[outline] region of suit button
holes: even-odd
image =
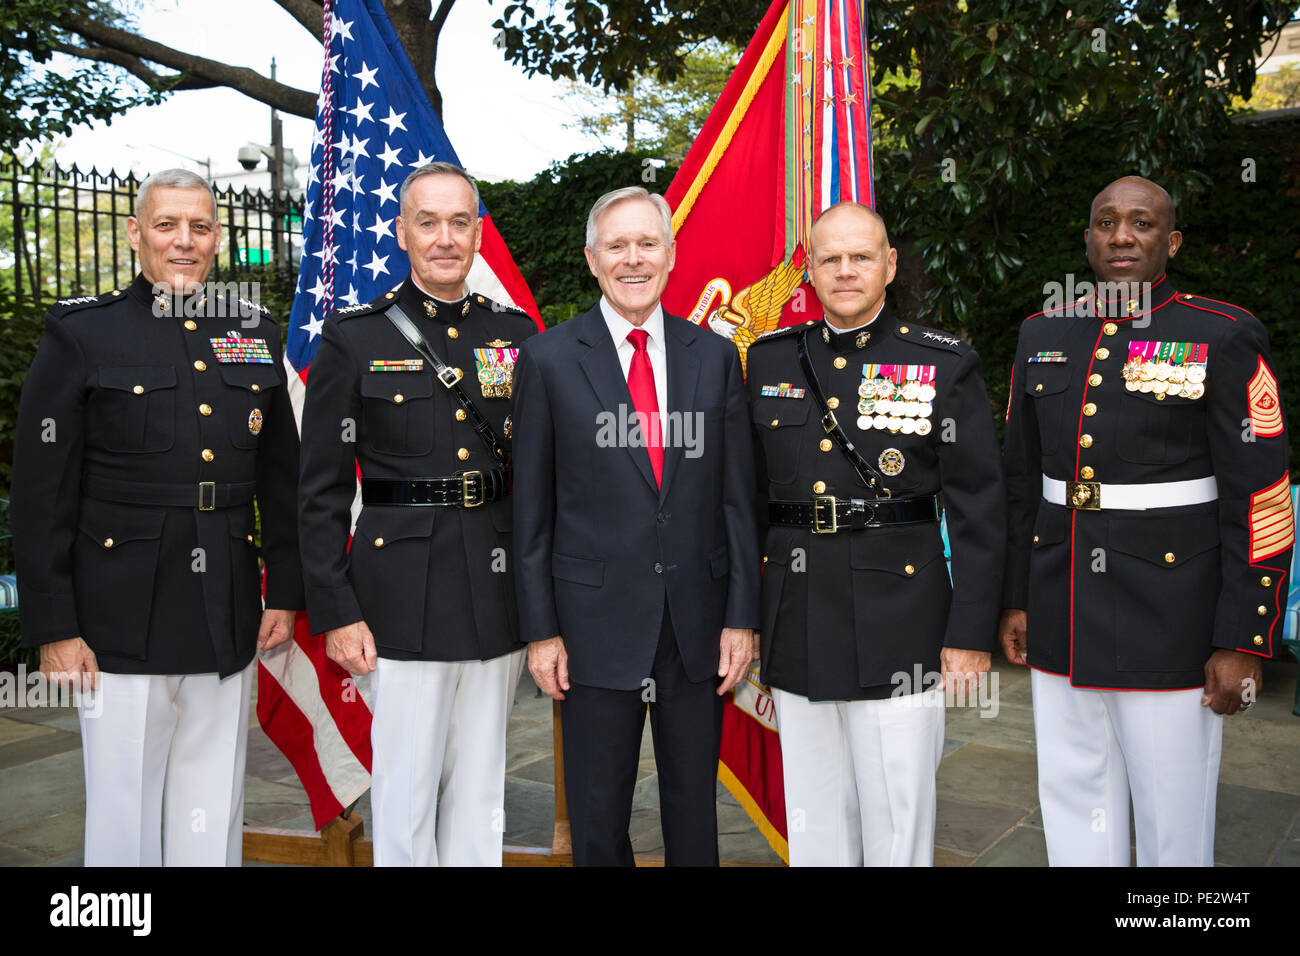
[[[380,537],[375,538],[373,543],[375,548],[382,548],[384,544],[384,538]]]
[[[1104,334],[1108,336],[1112,336],[1116,334],[1118,330],[1117,324],[1113,322],[1107,322],[1103,327]]]
[[[201,372],[205,371],[207,367],[205,362],[202,360],[196,360],[193,364],[194,369]]]
[[[455,419],[458,421],[465,421],[467,417],[467,412],[463,409],[457,409],[455,412]]]
[[[1258,646],[1262,645],[1265,641],[1261,635],[1255,635],[1252,640],[1255,645]]]
[[[453,339],[457,339],[459,335],[458,330],[453,326],[449,326],[447,332],[448,338]]]
[[[1098,360],[1107,360],[1110,354],[1108,349],[1104,347],[1096,349],[1095,355]]]
[[[202,459],[206,462],[211,462],[214,460],[215,456],[212,450],[206,448],[202,450],[201,455]]]
[[[662,525],[666,522],[666,516],[662,513],[656,514],[656,522]]]
[[[838,356],[834,359],[833,364],[836,369],[844,369],[847,364],[847,360],[842,356]]]
[[[1090,434],[1084,433],[1079,440],[1079,445],[1084,448],[1089,448],[1093,443],[1093,439]]]
[[[913,575],[915,572],[915,568],[912,564],[907,564],[904,569],[907,575]]]
[[[1081,477],[1085,480],[1091,480],[1094,476],[1094,469],[1090,466],[1084,466],[1081,470]]]
[[[654,566],[654,573],[658,574],[662,574],[664,569],[662,563],[656,563]]]
[[[1095,403],[1086,403],[1083,408],[1083,415],[1090,417],[1096,415],[1097,407]]]
[[[838,398],[832,396],[827,399],[827,407],[833,410],[838,408],[840,403]]]
[[[1176,558],[1175,554],[1172,552],[1167,552],[1164,556],[1164,562],[1171,564],[1175,562]]]
[[[401,404],[404,400],[404,394],[399,393],[394,394],[393,399],[394,403]]]
[[[191,331],[195,331],[197,328],[197,324],[192,320],[186,320],[184,323],[184,329]]]
[[[203,402],[198,409],[200,414],[206,417],[211,415],[213,410],[209,404]]]
[[[1089,385],[1095,387],[1100,385],[1104,379],[1100,374],[1094,373],[1088,378]]]
[[[138,395],[143,394],[144,390],[142,385],[136,384],[132,389],[133,393]]]
[[[818,481],[813,484],[813,493],[819,495],[824,494],[826,489],[825,483],[821,481]]]
[[[1267,607],[1263,605],[1257,606],[1257,614],[1260,616],[1265,616],[1267,613]]]
[[[1260,581],[1261,586],[1267,587],[1271,587],[1271,577],[1267,576],[1263,576]]]
[[[103,540],[103,547],[107,549],[111,549],[114,545],[114,538],[109,537]]]
[[[833,447],[832,441],[828,438],[820,440],[819,447],[822,452],[830,452]]]

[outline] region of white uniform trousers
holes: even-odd
[[[215,673],[187,675],[132,675],[100,672],[98,691],[84,697],[79,707],[86,786],[85,866],[237,866],[241,865],[245,764],[250,698],[255,662],[221,681]]]
[[[372,730],[373,763],[371,800],[374,817],[374,862],[376,866],[501,866],[504,829],[504,784],[506,736],[513,697],[524,664],[524,649],[491,660],[452,662],[379,660],[373,679],[374,704]]]
[[[945,707],[943,694],[934,690],[885,700],[812,702],[800,695],[773,689],[781,743],[790,866],[932,866],[937,795],[935,778],[943,750]]]
[[[1131,790],[1138,866],[1213,866],[1217,783],[1221,757],[1222,717],[1200,704],[1202,688],[1173,691],[1116,691],[1073,688],[1066,677],[1033,669],[1031,680],[1038,761],[1039,793],[1050,866],[1128,866],[1130,862],[1129,805]]]

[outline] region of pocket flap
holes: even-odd
[[[1211,513],[1178,518],[1132,519],[1115,518],[1111,520],[1108,532],[1109,543],[1114,550],[1136,557],[1160,568],[1178,568],[1196,555],[1218,548],[1220,542],[1217,517]]]
[[[436,515],[434,507],[388,506],[367,505],[363,508],[354,538],[363,542],[371,548],[380,549],[396,541],[414,538],[431,538]]]
[[[279,385],[279,379],[274,366],[254,363],[230,363],[219,365],[221,377],[227,385],[255,392],[261,392]]]
[[[107,550],[132,541],[160,539],[166,512],[138,508],[133,506],[87,498],[82,500],[78,523],[79,530]]]
[[[170,366],[145,366],[141,367],[122,367],[100,368],[99,373],[99,385],[104,388],[143,394],[157,389],[174,388],[177,383],[176,370]]]
[[[766,541],[764,558],[766,563],[784,566],[788,564],[791,558],[791,543],[793,538],[792,529],[779,526],[771,526]]]
[[[564,580],[600,588],[603,583],[605,561],[598,559],[591,559],[553,553],[552,560],[552,576]]]
[[[789,426],[802,425],[807,421],[814,403],[809,396],[802,399],[772,398],[762,398],[755,402],[752,413],[752,420],[754,424],[770,430]]]
[[[1065,390],[1069,385],[1071,374],[1070,368],[1066,364],[1044,363],[1027,364],[1024,382],[1024,390],[1031,395],[1042,395],[1058,393]]]
[[[1053,544],[1058,544],[1064,540],[1068,521],[1068,511],[1062,507],[1040,504],[1034,526],[1034,532],[1033,545],[1037,547]]]
[[[231,537],[250,544],[254,543],[255,525],[251,506],[231,509],[228,513]]]
[[[361,395],[366,398],[381,399],[394,404],[401,404],[410,399],[420,399],[432,397],[434,382],[432,375],[409,373],[370,373],[362,376],[360,384]]]
[[[912,577],[934,560],[943,556],[943,544],[937,528],[926,527],[919,535],[916,531],[891,532],[879,528],[851,533],[850,564],[853,569],[884,571],[903,577]]]

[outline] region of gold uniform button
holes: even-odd
[[[1107,360],[1110,354],[1108,349],[1104,347],[1096,349],[1095,355],[1098,360]]]
[[[1034,544],[1039,542],[1039,537],[1038,535],[1034,535],[1033,540]]]
[[[111,549],[114,545],[114,538],[109,537],[103,540],[103,547],[107,549]]]
[[[1040,383],[1035,385],[1035,391],[1038,392],[1042,392],[1044,386]]]
[[[251,544],[254,542],[254,538],[252,534],[248,534],[246,537],[246,541]]]
[[[202,459],[206,462],[211,462],[214,460],[215,456],[212,450],[206,448],[202,450],[201,455]]]
[[[1084,433],[1079,440],[1079,445],[1084,448],[1089,448],[1093,443],[1093,439],[1090,434]]]
[[[819,444],[820,450],[827,453],[833,449],[833,442],[828,438],[822,439]]]
[[[1263,616],[1267,615],[1268,611],[1266,606],[1261,605],[1257,607],[1257,613],[1259,616]]]
[[[1095,387],[1100,385],[1104,379],[1099,373],[1094,373],[1088,378],[1089,385]]]
[[[847,364],[847,360],[842,356],[838,356],[834,359],[833,364],[836,369],[844,369]]]
[[[381,537],[377,537],[373,543],[375,548],[382,548],[384,544],[384,539]]]
[[[205,362],[202,360],[197,360],[193,363],[193,367],[198,371],[201,372],[205,371],[207,367]]]
[[[1081,477],[1085,480],[1091,480],[1094,476],[1094,469],[1090,466],[1085,466],[1080,470]]]
[[[143,394],[144,390],[142,385],[137,384],[132,388],[133,393],[138,395]]]
[[[840,403],[838,398],[832,396],[827,399],[827,407],[833,410],[838,408]]]
[[[463,447],[458,450],[457,454],[458,460],[464,461],[468,459],[470,452],[465,448]]]
[[[1108,336],[1112,336],[1116,334],[1118,330],[1117,324],[1113,322],[1107,322],[1103,327],[1104,334]]]
[[[764,564],[768,563],[768,556],[764,555],[762,559],[762,563]]]
[[[186,320],[184,323],[184,329],[191,331],[195,331],[197,328],[197,324],[192,320]]]
[[[1255,645],[1258,646],[1262,645],[1265,641],[1261,635],[1255,635],[1252,640]]]
[[[459,335],[458,330],[454,326],[450,326],[447,331],[448,338],[453,339],[457,339]]]
[[[393,399],[394,403],[399,404],[404,403],[404,394],[398,393],[393,395]]]
[[[463,409],[457,409],[455,412],[455,419],[458,421],[465,421],[467,417],[467,412]]]
[[[454,370],[458,379],[463,378],[463,372],[461,368],[455,368]]]
[[[904,569],[907,575],[913,575],[915,572],[915,568],[912,564],[907,564]]]
[[[255,383],[250,386],[251,391],[256,392],[260,392],[260,385]]]
[[[201,415],[206,416],[204,417],[212,415],[213,409],[209,404],[204,403],[199,405],[198,409]]]
[[[904,334],[906,334],[910,331],[908,326],[903,325],[905,326],[901,326],[899,331]]]
[[[1167,552],[1164,556],[1165,562],[1171,564],[1175,562],[1176,558],[1175,554],[1172,552]]]
[[[385,298],[389,300],[393,299],[395,295],[395,293],[391,292],[391,291],[385,294]]]
[[[1083,408],[1083,415],[1090,417],[1096,415],[1097,407],[1095,403],[1087,403]]]
[[[778,427],[779,423],[779,419],[773,419],[770,423],[770,427]]]
[[[1261,586],[1267,587],[1271,587],[1271,577],[1267,576],[1263,576],[1260,581]]]
[[[814,494],[824,494],[826,490],[826,484],[822,481],[818,481],[813,484],[813,490]]]

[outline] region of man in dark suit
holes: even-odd
[[[45,676],[95,683],[99,698],[80,707],[86,786],[85,861],[87,865],[240,865],[242,842],[245,749],[255,646],[270,647],[288,639],[304,596],[294,518],[299,444],[287,392],[278,327],[264,308],[205,284],[221,235],[214,194],[203,177],[178,168],[156,174],[142,183],[127,231],[141,271],[127,289],[55,303],[22,392],[12,486],[13,528],[24,646],[39,647]],[[259,505],[261,542],[267,572],[264,611],[255,532],[253,498]]]
[[[459,166],[436,162],[413,170],[402,186],[396,235],[410,259],[411,273],[397,288],[365,304],[344,308],[328,318],[309,376],[304,412],[300,519],[309,616],[313,631],[326,634],[328,656],[357,675],[374,671],[373,790],[375,865],[501,865],[506,727],[523,660],[511,582],[508,456],[510,375],[519,343],[537,330],[529,316],[469,292],[466,281],[482,238],[478,188]],[[362,507],[348,547],[357,468],[361,471]],[[404,320],[424,344],[423,352],[398,327]]]
[[[520,353],[515,384],[515,525],[519,602],[531,672],[543,691],[562,702],[566,785],[576,865],[633,865],[628,829],[646,702],[649,707],[660,783],[660,809],[668,865],[717,865],[715,789],[723,696],[742,678],[753,658],[758,606],[758,562],[752,444],[739,356],[727,341],[663,311],[658,303],[676,256],[669,209],[663,198],[632,186],[602,196],[588,215],[586,257],[604,295],[596,308],[525,344]]]

